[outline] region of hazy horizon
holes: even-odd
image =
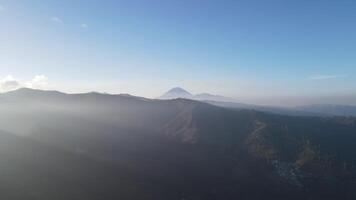
[[[222,101],[228,102],[248,104],[255,105],[267,106],[282,107],[289,107],[315,105],[335,105],[356,106],[355,99],[356,101],[356,95],[344,96],[331,96],[315,97],[281,96],[277,97],[275,96],[259,98],[232,98],[227,96],[223,96],[218,94],[212,94],[204,92],[199,92],[190,94],[194,95],[209,95],[221,97],[226,99]],[[93,90],[88,90],[73,92],[69,92],[61,90],[45,88],[36,88],[26,85],[17,88],[6,91],[0,92],[0,94],[4,94],[10,92],[22,89],[30,89],[46,91],[55,91],[67,94],[76,94],[97,93],[113,95],[126,95],[126,94],[138,97],[142,97],[150,99],[160,99],[162,95],[168,92],[172,89],[176,88],[180,88],[190,93],[190,91],[185,88],[178,87],[173,87],[166,91],[162,91],[162,93],[158,95],[153,97],[147,96],[134,95],[129,93],[119,92],[114,93],[110,92],[106,92]],[[219,99],[214,101],[220,101]],[[185,98],[184,96],[180,98]]]
[[[287,106],[310,104],[355,104],[356,84],[353,77],[356,73],[355,40],[356,29],[352,24],[356,18],[356,2],[346,0],[334,2],[316,1],[301,1],[297,3],[276,1],[226,1],[222,3],[214,1],[110,1],[46,1],[42,0],[28,1],[1,0],[0,5],[0,26],[5,28],[0,33],[0,93],[22,87],[55,90],[71,93],[89,92],[124,93],[151,98],[156,98],[171,88],[178,86],[186,89],[192,93],[207,93],[230,97],[244,103]]]

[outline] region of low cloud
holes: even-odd
[[[7,76],[3,79],[0,81],[0,92],[5,92],[18,89],[21,85],[20,82],[10,75],[8,76]]]
[[[34,77],[29,81],[25,81],[23,82],[17,79],[10,75],[9,75],[2,79],[0,79],[0,92],[6,92],[15,90],[20,88],[23,87],[35,89],[40,89],[45,90],[49,88],[48,78],[44,75],[37,75]]]
[[[84,29],[90,28],[89,27],[87,24],[83,23],[79,26]]]
[[[25,87],[36,89],[46,89],[48,86],[48,78],[44,75],[36,75],[32,80],[26,83],[25,82]]]
[[[315,76],[310,76],[309,79],[314,80],[326,80],[340,78],[346,77],[346,75],[313,75]]]
[[[57,17],[53,17],[52,16],[51,21],[58,23],[63,23],[63,20]]]

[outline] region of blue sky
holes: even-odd
[[[0,0],[0,78],[3,83],[9,80],[16,81],[25,86],[35,85],[47,89],[56,89],[69,92],[98,91],[116,93],[129,93],[142,96],[154,97],[174,86],[181,86],[195,93],[207,92],[239,98],[255,98],[296,96],[351,95],[356,93],[356,0],[301,0],[297,1],[279,0],[214,1],[210,0],[111,0],[84,0],[62,0],[58,1],[42,0]]]

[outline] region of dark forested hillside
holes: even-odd
[[[142,177],[136,176],[130,169],[110,163],[96,161],[88,157],[75,153],[55,148],[38,142],[31,139],[4,132],[0,132],[0,199],[21,200],[53,199],[53,200],[68,199],[154,199],[174,197],[172,194],[166,195],[170,191],[167,187],[155,183]],[[165,188],[165,190],[157,190],[157,188]]]
[[[23,89],[0,95],[0,129],[14,134],[2,133],[0,145],[1,153],[0,186],[5,199],[57,199],[76,199],[211,199],[350,199],[355,199],[356,179],[356,119],[351,117],[304,117],[276,115],[250,110],[236,110],[218,107],[204,103],[185,99],[165,100],[153,100],[125,95],[112,95],[95,93],[81,94],[67,94],[56,92]]]

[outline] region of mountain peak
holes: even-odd
[[[175,87],[171,89],[166,93],[174,93],[172,92],[177,93],[182,93],[191,94],[189,92],[184,89],[180,87]]]
[[[192,98],[193,95],[184,89],[180,87],[175,87],[173,88],[168,91],[163,95],[159,98],[164,99],[168,99],[185,98]]]
[[[184,89],[180,87],[174,87],[160,97],[158,98],[161,99],[175,99],[179,98],[190,99],[201,101],[210,101],[229,102],[235,102],[235,99],[234,99],[227,97],[216,95],[214,95],[207,93],[196,94],[196,95],[190,93]]]

